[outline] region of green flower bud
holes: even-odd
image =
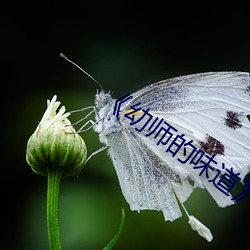
[[[71,113],[65,113],[66,109],[63,105],[57,113],[56,112],[61,102],[56,101],[57,96],[54,96],[51,101],[47,100],[47,109],[44,114],[41,121],[34,132],[29,139],[27,145],[26,158],[27,162],[35,173],[47,176],[49,168],[58,168],[59,171],[62,171],[62,177],[65,177],[77,174],[86,160],[87,156],[87,151],[85,143],[79,134],[77,134],[70,122],[67,118]]]

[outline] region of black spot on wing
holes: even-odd
[[[241,123],[242,113],[230,111],[227,111],[226,117],[224,119],[224,124],[228,127],[234,129],[234,130],[242,127]]]
[[[187,180],[192,187],[194,187],[195,182],[190,176],[186,178],[188,179]]]
[[[207,154],[212,155],[224,155],[224,150],[225,152],[224,146],[221,142],[212,137],[208,135],[207,136],[204,141],[200,141],[199,144],[200,149],[207,153]]]
[[[250,123],[250,114],[248,115],[247,116],[247,117]]]

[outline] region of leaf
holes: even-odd
[[[119,237],[123,227],[125,219],[125,212],[123,208],[122,209],[122,216],[119,227],[118,228],[115,234],[108,244],[102,249],[104,250],[111,250],[115,244]]]

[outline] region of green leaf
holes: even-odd
[[[119,237],[123,227],[125,219],[125,212],[123,208],[122,209],[122,216],[119,227],[118,228],[115,234],[111,240],[103,249],[104,250],[111,250],[115,244]]]

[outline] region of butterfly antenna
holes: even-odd
[[[65,55],[62,53],[60,53],[60,57],[67,61],[76,67],[90,78],[96,83],[97,83],[97,84],[101,89],[103,92],[103,88],[102,86],[97,80],[84,70],[78,65],[71,60]]]

